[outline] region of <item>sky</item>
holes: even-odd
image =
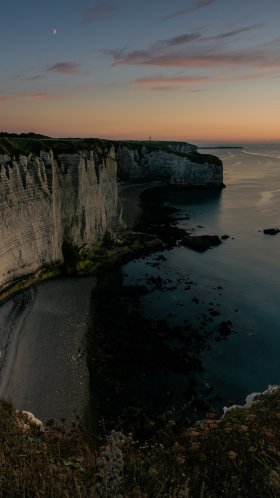
[[[98,137],[120,139],[184,140],[196,143],[217,143],[280,142],[280,0],[155,0],[109,0],[102,1],[80,0],[11,0],[1,5],[0,130],[19,133],[32,131],[55,137]]]

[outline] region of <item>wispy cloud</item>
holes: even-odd
[[[152,50],[124,52],[116,51],[110,51],[114,60],[113,65],[132,65],[177,68],[175,67],[196,68],[211,68],[221,66],[240,66],[254,64],[260,65],[268,63],[267,55],[258,50],[217,51],[206,47],[203,49],[174,51],[163,53],[158,53]]]
[[[0,104],[2,103],[6,103],[11,101],[12,99],[11,97],[1,96],[0,97]]]
[[[196,32],[192,33],[188,33],[184,34],[174,37],[156,42],[153,46],[154,49],[158,49],[176,46],[181,44],[185,44],[193,42],[199,40],[202,36],[203,35],[199,32]]]
[[[56,100],[65,99],[65,98],[70,95],[42,92],[36,92],[32,93],[17,93],[17,94],[0,97],[0,104],[3,103],[16,102],[20,100],[38,101],[51,100]]]
[[[33,100],[45,100],[54,99],[58,98],[58,95],[50,94],[49,94],[45,92],[39,92],[30,94],[26,95],[23,95],[23,98],[25,98]]]
[[[244,72],[231,74],[227,72],[222,72],[199,76],[194,76],[184,75],[174,76],[156,75],[148,77],[141,77],[131,81],[132,88],[129,91],[130,94],[138,94],[152,92],[156,91],[161,92],[179,91],[198,92],[209,90],[211,84],[236,81],[246,81],[262,79],[269,77],[272,78],[280,78],[280,73],[272,68],[268,69],[260,67],[256,70],[252,69]]]
[[[146,49],[130,51],[124,49],[118,50],[112,50],[106,53],[111,56],[113,60],[113,65],[128,65],[158,67],[175,68],[206,69],[210,71],[225,70],[232,69],[232,71],[241,70],[246,73],[247,66],[257,74],[260,69],[260,74],[263,75],[262,69],[267,70],[267,75],[272,70],[280,69],[280,62],[279,49],[280,39],[276,39],[258,46],[240,48],[240,45],[235,47],[225,43],[218,43],[219,41],[230,39],[239,35],[261,28],[265,24],[261,23],[245,26],[232,28],[231,30],[221,32],[214,35],[206,35],[199,31],[187,33],[174,37],[157,41],[146,48]]]
[[[206,7],[214,3],[217,0],[199,0],[180,10],[174,12],[168,15],[163,17],[164,20],[168,20],[177,17],[185,15],[196,11]]]
[[[245,32],[251,31],[262,27],[265,26],[265,23],[261,23],[253,25],[238,28],[218,34],[213,36],[205,37],[202,39],[205,41],[218,40],[232,37],[241,34]]]
[[[178,87],[174,86],[175,85],[165,86],[161,86],[161,85],[157,87],[145,88],[134,88],[129,90],[127,94],[133,95],[146,94],[152,92],[162,93],[167,92],[173,92],[178,91]],[[207,87],[199,89],[195,88],[187,89],[180,89],[186,93],[199,93],[203,92],[208,91]]]
[[[257,29],[263,27],[266,23],[259,23],[261,24],[256,24],[242,27],[238,27],[229,31],[222,32],[212,36],[205,36],[201,31],[197,31],[183,34],[178,36],[158,41],[151,45],[150,49],[154,50],[158,50],[171,47],[175,47],[177,46],[195,42],[202,42],[220,40],[237,36],[237,35]]]
[[[35,81],[43,78],[45,76],[42,74],[38,74],[34,75],[28,78],[26,78],[26,80],[33,81]]]
[[[80,73],[81,71],[81,65],[77,63],[73,62],[61,62],[50,66],[46,68],[46,72],[54,72],[66,74],[71,74]],[[35,75],[36,78],[40,75]]]
[[[89,23],[93,23],[110,19],[111,18],[120,10],[120,5],[118,5],[111,3],[104,2],[100,2],[98,3],[92,7],[87,9],[84,14],[83,21],[84,22]]]
[[[39,73],[31,76],[25,76],[21,74],[19,74],[15,75],[15,79],[18,79],[22,81],[34,81],[39,80],[45,77],[45,74],[43,73]]]
[[[137,78],[131,82],[135,88],[129,93],[145,93],[148,91],[174,91],[180,89],[186,89],[186,88],[197,91],[200,84],[208,82],[212,78],[208,76],[168,76],[156,75],[156,76]]]
[[[209,80],[209,76],[165,76],[160,75],[158,76],[146,77],[138,78],[132,81],[133,85],[148,86],[155,85],[157,86],[174,84],[177,85],[195,85],[199,83],[205,82]]]
[[[83,69],[81,64],[74,62],[65,61],[67,62],[61,62],[53,64],[41,69],[38,73],[31,75],[25,76],[27,75],[19,74],[15,75],[15,78],[24,81],[35,81],[40,80],[46,77],[50,73],[59,73],[67,75],[79,74],[83,73]]]

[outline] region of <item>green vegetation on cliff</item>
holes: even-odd
[[[187,158],[194,163],[203,164],[207,163],[221,165],[221,160],[217,157],[213,155],[207,155],[201,154],[195,151],[187,152],[180,152],[175,146],[184,146],[185,142],[151,141],[141,141],[133,140],[121,141],[92,138],[67,138],[55,139],[33,134],[32,133],[18,135],[12,134],[0,133],[0,154],[6,154],[17,157],[20,155],[24,155],[28,156],[30,154],[39,155],[41,150],[47,151],[52,150],[55,155],[66,153],[73,154],[81,151],[98,150],[106,154],[110,149],[112,145],[115,146],[116,150],[120,147],[124,146],[129,149],[138,151],[140,158],[143,153],[143,147],[145,147],[146,151],[151,153],[159,151],[165,152],[169,154],[174,154],[178,156]],[[192,148],[196,147],[189,144]]]
[[[66,153],[76,153],[83,150],[94,150],[97,148],[104,150],[109,143],[102,140],[92,139],[60,139],[46,138],[42,139],[0,137],[0,153],[14,156],[34,154],[35,155],[39,155],[40,151],[53,151],[55,155]]]
[[[211,154],[201,154],[197,152],[190,152],[185,155],[192,161],[192,162],[200,164],[206,164],[206,163],[210,164],[214,164],[219,166],[222,165],[222,162],[218,157]]]
[[[1,422],[0,447],[1,470],[0,475],[0,496],[7,498],[38,497],[69,498],[201,498],[276,498],[280,496],[280,390],[272,394],[264,396],[249,408],[242,408],[231,411],[219,420],[212,414],[206,419],[192,426],[177,428],[173,420],[168,420],[164,429],[151,440],[139,443],[134,441],[132,437],[113,431],[109,436],[102,438],[96,435],[87,436],[79,427],[68,429],[61,427],[47,427],[44,431],[26,420],[26,416],[15,411],[9,404],[0,401],[0,418]]]

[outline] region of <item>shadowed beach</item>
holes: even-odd
[[[86,333],[88,329],[90,317],[89,309],[91,293],[96,281],[93,277],[80,279],[70,278],[51,281],[26,290],[19,294],[14,296],[0,306],[0,349],[1,353],[0,364],[0,397],[12,402],[16,408],[33,412],[41,421],[66,419],[70,423],[84,416],[88,402],[88,375],[86,353]]]

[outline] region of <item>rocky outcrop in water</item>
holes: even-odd
[[[31,154],[27,156],[21,155],[13,158],[10,154],[0,154],[0,227],[1,231],[0,250],[0,288],[21,277],[33,273],[42,267],[63,263],[63,242],[86,251],[101,238],[107,229],[117,223],[119,215],[117,189],[117,166],[112,152],[106,155],[97,150],[70,154],[63,153],[54,156],[53,152],[41,151],[39,156]]]
[[[183,245],[194,250],[199,252],[203,252],[210,248],[220,245],[222,242],[219,236],[215,235],[204,235],[196,236],[188,234],[186,234],[181,243]]]
[[[263,232],[265,234],[271,235],[275,235],[279,233],[280,232],[279,228],[267,228],[269,229],[264,229]]]

